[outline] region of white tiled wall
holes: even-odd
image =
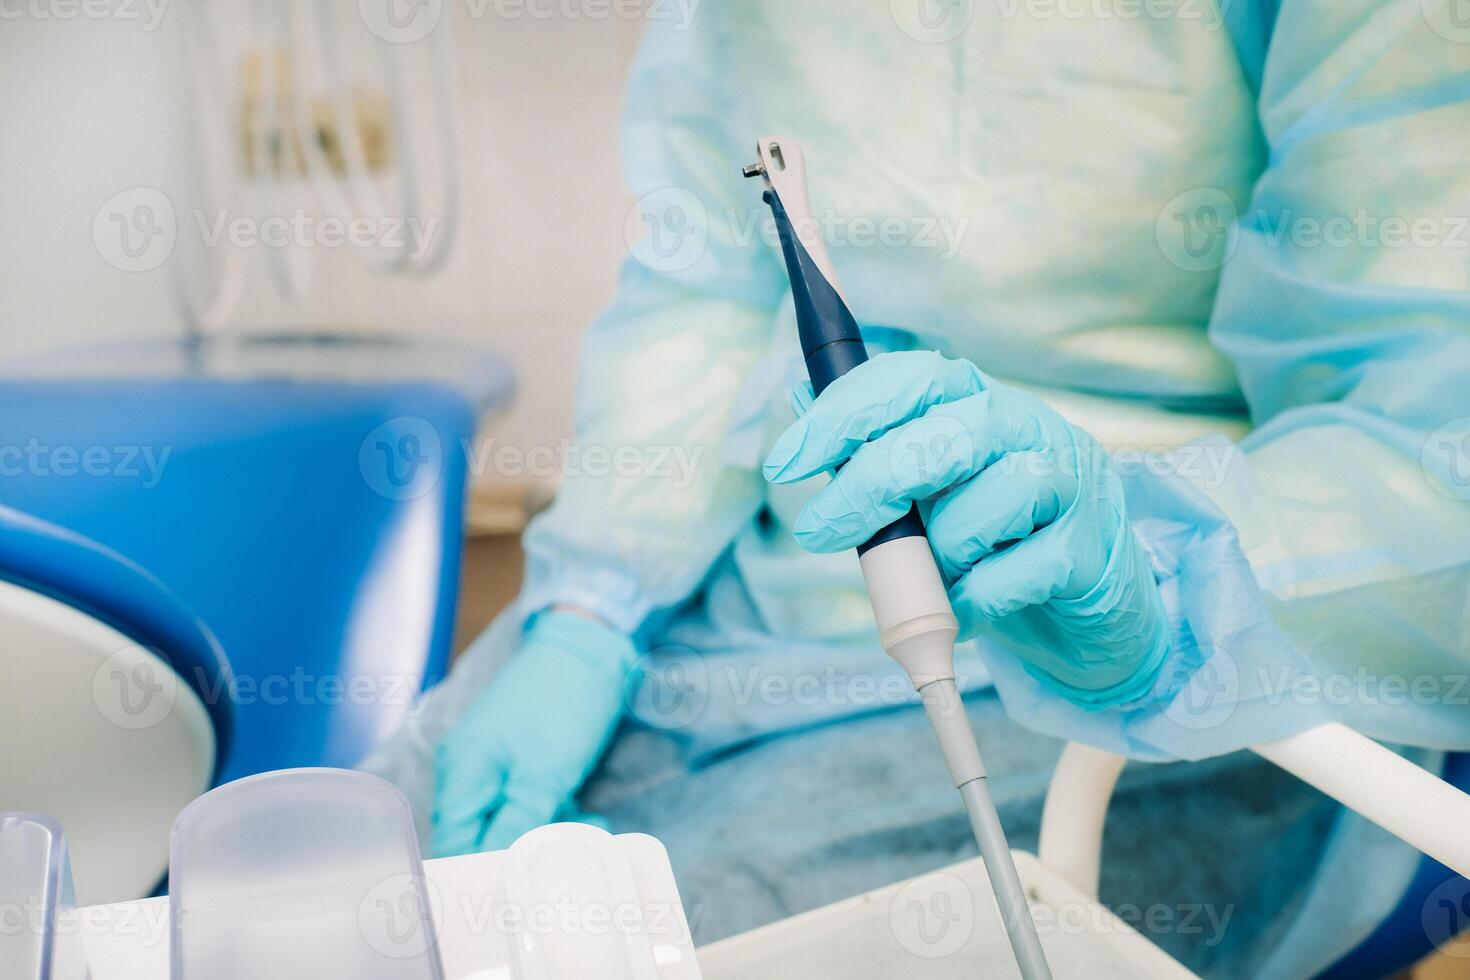
[[[454,17],[461,173],[460,225],[452,259],[440,274],[428,280],[374,277],[345,255],[327,255],[318,264],[312,298],[305,315],[319,323],[451,333],[487,339],[514,360],[521,382],[520,401],[511,415],[495,426],[495,437],[524,446],[551,444],[569,431],[577,337],[611,295],[618,266],[627,252],[622,228],[630,202],[623,188],[617,150],[622,84],[644,25],[628,18],[496,18],[493,6],[450,1],[445,7]],[[247,307],[243,322],[282,326],[298,322],[303,312],[262,291]],[[421,170],[433,172],[432,147],[426,146]],[[427,83],[418,75],[421,97],[427,100]]]
[[[59,347],[176,329],[175,310],[165,276],[124,273],[106,264],[93,242],[93,219],[99,207],[113,195],[129,187],[167,184],[178,154],[178,122],[182,114],[181,89],[170,74],[179,35],[166,20],[156,30],[143,30],[137,22],[44,19],[13,16],[0,20],[0,359]],[[8,11],[26,11],[25,5],[9,5]]]
[[[459,234],[450,263],[431,279],[383,277],[365,270],[343,251],[314,249],[309,293],[303,302],[287,303],[272,289],[260,254],[247,255],[248,287],[234,324],[246,330],[291,328],[390,329],[481,338],[501,348],[514,361],[522,381],[520,405],[498,428],[501,438],[528,446],[556,441],[570,428],[572,379],[577,337],[609,297],[624,253],[623,223],[628,207],[617,156],[621,85],[644,25],[638,18],[497,16],[495,3],[444,0],[454,34],[460,170]],[[102,262],[91,240],[91,217],[113,192],[139,184],[164,188],[177,203],[192,199],[177,166],[191,132],[188,107],[179,100],[184,36],[172,11],[156,32],[118,24],[5,23],[0,30],[0,280],[0,358],[80,343],[181,331],[166,269],[126,274]],[[432,50],[426,41],[408,51],[412,105],[429,119],[427,75],[418,59]],[[432,188],[435,150],[425,124],[420,166]]]

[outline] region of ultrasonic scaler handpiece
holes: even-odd
[[[986,774],[955,680],[953,653],[958,627],[916,504],[909,513],[857,548],[884,650],[904,667],[919,692],[956,787],[960,790],[1024,980],[1050,980],[1051,976],[1015,865],[985,782]],[[774,135],[758,141],[758,161],[743,168],[745,178],[762,177],[767,189],[762,197],[772,210],[790,282],[803,353],[815,395],[868,358],[862,335],[845,299],[814,219],[808,195],[804,154],[794,141]]]

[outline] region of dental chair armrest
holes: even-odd
[[[1318,789],[1462,875],[1470,877],[1470,838],[1463,829],[1470,826],[1470,795],[1342,724],[1327,724],[1294,736],[1252,747],[1255,752]],[[1097,896],[1104,822],[1108,805],[1126,759],[1076,742],[1066,746],[1051,781],[1044,807],[1038,852],[1042,864],[1091,898]]]

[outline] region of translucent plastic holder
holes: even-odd
[[[172,980],[257,980],[274,977],[309,977],[313,980],[444,980],[434,929],[428,889],[407,802],[393,786],[371,775],[338,770],[304,769],[270,773],[233,782],[202,796],[180,814],[172,830],[170,860],[171,972]]]
[[[74,918],[75,908],[65,839],[59,824],[43,814],[23,812],[0,812],[0,977],[12,980],[86,980],[87,971],[80,933]]]

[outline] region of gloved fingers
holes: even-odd
[[[503,805],[493,814],[481,844],[481,850],[491,851],[506,849],[525,833],[553,822],[570,795],[554,790],[537,778],[518,777],[513,773],[506,787]]]
[[[1056,596],[1070,580],[1073,565],[1066,539],[1059,524],[1052,524],[1010,547],[992,553],[962,575],[950,590],[950,597],[964,634],[969,636],[982,621],[999,620],[1028,606],[1044,604]]]
[[[481,842],[490,817],[502,807],[504,800],[497,787],[490,792],[457,800],[453,808],[442,810],[436,809],[432,823],[432,843],[435,856],[444,857],[478,852],[481,848]]]
[[[472,738],[466,739],[457,732],[451,734],[438,748],[435,757],[435,801],[432,817],[434,852],[438,857],[476,852],[489,813],[500,806],[506,781],[506,766],[498,753]]]
[[[502,805],[501,780],[497,779],[489,784],[469,793],[461,791],[454,797],[442,797],[442,791],[436,790],[436,804],[432,819],[432,853],[439,858],[478,852],[486,828],[489,815]]]
[[[946,581],[954,582],[1001,545],[1019,541],[1055,521],[1078,496],[1078,478],[1047,453],[1010,453],[958,488],[935,501],[926,523],[931,545]]]
[[[854,548],[909,511],[913,499],[925,499],[950,485],[967,479],[975,463],[965,441],[952,439],[953,421],[926,416],[906,424],[861,447],[828,484],[808,501],[792,526],[797,542],[811,552],[830,553]]]
[[[928,413],[859,447],[831,482],[809,501],[792,528],[802,547],[815,552],[836,552],[857,546],[906,513],[914,500],[925,500],[966,482],[1011,450],[1039,450],[1042,441],[1039,423],[1026,412],[1020,413],[998,392],[989,392],[932,408]]]
[[[433,824],[432,835],[432,857],[452,857],[468,854],[477,853],[481,848],[481,843],[486,827],[486,809],[483,808],[472,817],[454,822],[443,822],[436,816]]]
[[[947,486],[968,478],[974,463],[966,447],[951,439],[947,421],[925,416],[892,431],[872,443],[862,445],[839,473],[807,503],[792,526],[797,541],[807,550],[820,553],[838,552],[857,546],[906,513],[913,500],[927,498]]]
[[[795,482],[835,467],[865,443],[943,403],[962,399],[986,390],[988,383],[979,370],[967,361],[949,359],[929,350],[882,354],[834,381],[799,419],[782,434],[764,464],[765,477],[774,482]]]
[[[793,413],[799,419],[810,409],[816,398],[812,385],[809,381],[802,381],[792,389],[790,402]]]

